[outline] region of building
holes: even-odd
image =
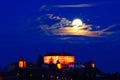
[[[44,62],[45,64],[49,64],[54,63],[52,64],[57,64],[58,60],[60,64],[66,65],[72,63],[76,62],[75,61],[75,58],[72,54],[64,52],[48,52],[50,53],[46,53],[44,57]]]

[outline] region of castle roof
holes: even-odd
[[[46,56],[74,56],[70,53],[66,52],[49,52],[44,55]]]

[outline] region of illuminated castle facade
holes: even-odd
[[[75,57],[71,54],[69,53],[59,52],[49,52],[51,53],[47,53],[44,57],[44,63],[47,64],[51,64],[51,63],[55,64],[59,61],[60,64],[66,65],[72,63],[76,62],[75,61]]]

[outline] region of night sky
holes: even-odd
[[[28,62],[29,61],[36,63],[39,54],[43,55],[47,52],[69,52],[75,55],[76,59],[76,61],[83,62],[84,62],[88,61],[92,59],[95,63],[98,68],[99,68],[104,72],[112,72],[116,71],[120,72],[120,1],[118,0],[59,0],[7,0],[3,0],[5,1],[0,1],[0,55],[0,66],[2,67],[6,66],[11,63],[14,62],[18,61],[21,56],[25,58]],[[59,34],[55,30],[61,31],[60,28],[65,28],[69,26],[69,22],[72,22],[75,18],[79,18],[87,25],[91,25],[92,30],[90,30],[91,34],[95,32],[95,36],[91,36],[89,33],[84,35],[75,35],[69,34],[66,31],[64,32],[68,34]],[[99,35],[100,31],[102,33]]]

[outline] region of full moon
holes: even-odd
[[[82,25],[83,25],[83,23],[81,19],[74,19],[72,22],[72,26],[75,28],[77,28]]]

